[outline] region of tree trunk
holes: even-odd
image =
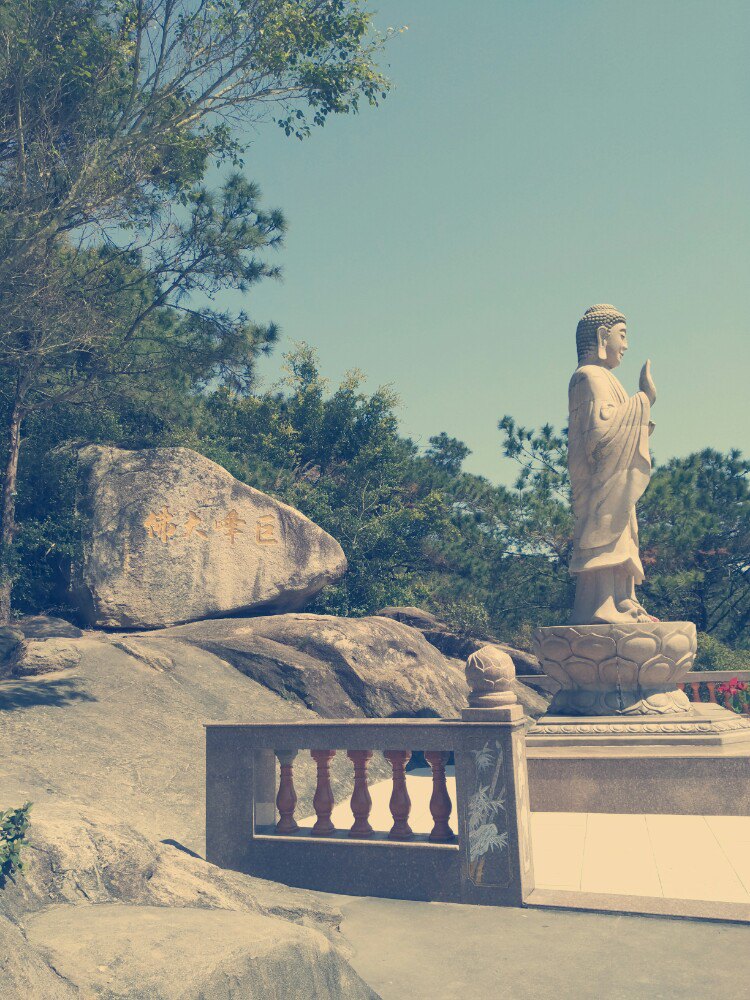
[[[20,452],[22,412],[19,401],[15,400],[8,428],[8,455],[2,489],[2,506],[0,512],[0,580],[0,625],[10,621],[11,607],[12,576],[10,571],[9,560],[16,529],[15,514],[18,461]]]

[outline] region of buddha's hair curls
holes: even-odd
[[[600,326],[604,326],[609,331],[615,324],[625,322],[625,316],[613,306],[608,304],[597,304],[588,308],[578,323],[576,333],[576,344],[579,364],[587,359],[597,344],[597,331]]]

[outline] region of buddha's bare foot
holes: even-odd
[[[636,611],[626,606],[633,602],[623,601],[615,604],[614,598],[609,597],[597,610],[593,616],[592,624],[609,624],[632,623],[637,621]]]
[[[626,599],[618,603],[618,609],[623,612],[633,617],[634,620],[639,623],[655,622],[659,619],[650,615],[642,605],[637,601],[633,599]]]

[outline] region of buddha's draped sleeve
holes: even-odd
[[[596,549],[614,544],[628,527],[637,502],[649,483],[651,465],[648,444],[650,417],[650,402],[642,391],[629,398],[620,383],[607,369],[593,364],[577,369],[569,386],[569,467],[576,521],[575,546],[578,550]]]

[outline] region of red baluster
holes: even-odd
[[[351,809],[355,819],[348,836],[355,838],[369,838],[374,831],[368,820],[372,805],[371,797],[368,789],[367,766],[373,752],[369,750],[350,751],[346,752],[354,767],[354,787],[351,799]]]
[[[711,703],[718,704],[716,696],[716,682],[712,681],[707,681],[706,684],[708,691],[709,696],[709,700]]]
[[[444,751],[427,752],[424,754],[432,770],[433,789],[429,805],[434,825],[429,837],[430,842],[445,843],[455,841],[455,835],[450,826],[448,821],[452,811],[452,803],[446,785],[445,767],[449,758],[448,752]]]
[[[700,682],[691,682],[690,685],[692,692],[692,697],[691,701],[700,702]]]
[[[393,778],[393,789],[389,804],[390,811],[394,819],[394,823],[388,835],[389,840],[409,840],[414,836],[408,822],[411,804],[406,785],[405,767],[411,756],[411,751],[390,750],[384,752],[384,757],[391,763]]]
[[[678,689],[684,692],[685,690],[685,684],[683,683],[678,683],[677,686]]]
[[[335,750],[311,750],[310,752],[317,765],[317,786],[313,800],[313,804],[317,818],[316,822],[311,832],[312,836],[331,836],[335,831],[335,827],[330,818],[334,805],[334,799],[331,786],[329,768],[330,762],[335,755]]]
[[[276,803],[280,818],[275,828],[277,834],[291,834],[298,830],[298,825],[294,818],[294,813],[297,801],[293,780],[293,762],[299,751],[275,751],[280,764],[280,780]]]

